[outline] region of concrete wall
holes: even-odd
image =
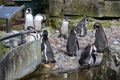
[[[40,41],[34,41],[36,42],[27,43],[29,44],[24,44],[18,47],[11,50],[7,53],[6,52],[6,56],[5,54],[0,61],[0,80],[15,80],[27,75],[34,71],[39,64],[40,64],[41,58],[41,48]]]

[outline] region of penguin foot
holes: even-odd
[[[78,55],[74,54],[68,54],[69,57],[76,57]]]
[[[52,60],[54,61],[49,61],[52,63],[56,63],[56,60]]]
[[[79,37],[85,37],[85,35],[79,35]]]
[[[88,64],[88,71],[91,67],[90,64]]]
[[[45,64],[47,64],[49,63],[45,60],[43,58],[41,62]]]
[[[47,64],[44,64],[44,68],[45,67],[52,70],[56,70],[58,68],[55,64],[51,63]]]

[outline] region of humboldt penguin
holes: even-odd
[[[66,16],[65,15],[60,29],[60,33],[59,37],[61,37],[61,36],[65,38],[65,40],[68,36],[68,30],[69,22],[69,18]]]
[[[25,29],[29,26],[34,27],[33,20],[32,10],[33,9],[30,8],[26,9],[25,16],[25,24],[24,29],[27,30]]]
[[[41,31],[41,29],[45,26],[46,16],[42,14],[37,14],[36,16],[35,14],[34,21],[35,28],[37,31]]]
[[[42,37],[41,47],[42,57],[42,62],[46,64],[51,63],[55,63],[56,61],[55,62],[53,51],[50,44],[48,37],[48,31],[47,30],[43,30]]]
[[[88,21],[88,17],[83,18],[76,26],[75,29],[77,33],[78,36],[83,37],[87,34],[87,27]]]
[[[96,53],[95,55],[96,51],[96,47],[92,44],[91,46],[89,43],[89,45],[85,47],[81,54],[79,61],[79,64],[82,65],[85,63],[87,63],[89,65],[93,63],[95,63],[96,59]]]
[[[41,39],[42,35],[41,36],[41,32],[37,32],[33,27],[29,26],[25,29],[28,30],[30,30],[30,33],[26,33],[28,34],[25,36],[26,43],[29,42],[34,41],[40,39]]]
[[[102,26],[100,22],[96,22],[93,26],[96,31],[95,34],[95,40],[94,45],[96,46],[97,50],[97,52],[102,53],[100,52],[104,52],[104,50],[108,45],[108,43],[106,35]]]
[[[67,39],[67,43],[66,48],[68,55],[68,56],[73,57],[75,57],[77,52],[77,48],[79,51],[79,43],[77,38],[76,31],[75,32],[74,28],[72,28],[70,34]]]

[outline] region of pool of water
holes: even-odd
[[[55,73],[57,74],[53,73],[55,74],[44,73],[44,74],[38,71],[33,73],[22,79],[23,80],[103,80],[101,76],[100,75],[101,72],[99,67],[95,67],[97,68],[89,68],[84,70],[80,70],[74,71],[67,73],[57,73],[59,74]]]

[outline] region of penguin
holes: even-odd
[[[69,22],[69,18],[66,16],[65,15],[60,29],[60,33],[59,37],[63,36],[65,39],[68,37],[68,30]]]
[[[78,35],[78,36],[83,37],[87,34],[87,29],[88,17],[83,18],[76,26],[75,29]]]
[[[33,9],[30,8],[26,9],[25,16],[25,22],[24,29],[27,30],[25,29],[29,26],[34,27],[33,19],[32,10]]]
[[[96,22],[93,26],[96,31],[95,34],[95,40],[94,45],[96,46],[98,54],[99,53],[103,53],[105,49],[108,45],[108,41],[106,35],[102,26],[100,22]]]
[[[37,32],[33,27],[29,26],[25,29],[30,30],[32,31],[25,36],[26,43],[29,42],[36,40],[41,39],[41,32]]]
[[[79,43],[77,38],[76,31],[75,32],[74,28],[72,28],[70,34],[67,39],[66,49],[68,54],[68,56],[73,57],[77,56],[76,53],[78,48],[79,51]]]
[[[44,25],[46,21],[46,16],[42,14],[37,14],[36,16],[35,14],[34,21],[35,28],[37,31],[41,31],[41,29],[46,25]]]
[[[55,63],[56,61],[54,58],[53,50],[52,50],[48,37],[48,31],[47,30],[43,30],[42,37],[41,48],[42,58],[42,62],[46,64],[51,63]]]
[[[96,45],[91,44],[93,45],[88,44],[90,45],[87,45],[84,49],[81,54],[81,56],[79,60],[79,64],[82,65],[85,63],[87,63],[89,65],[93,63],[95,63],[96,59],[96,54],[95,54],[97,51],[96,47],[94,46]]]

